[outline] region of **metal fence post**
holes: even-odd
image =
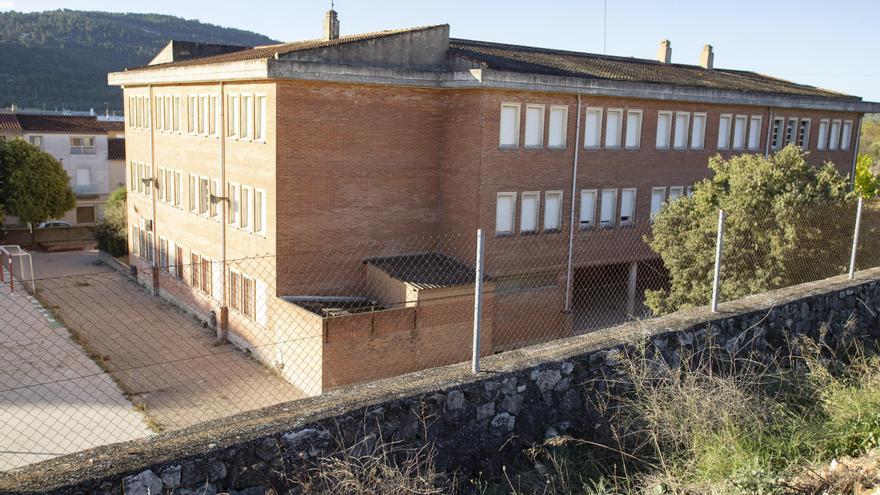
[[[474,306],[473,335],[472,364],[472,369],[473,373],[478,373],[480,369],[481,319],[481,313],[483,290],[483,256],[484,246],[483,233],[482,229],[477,229],[477,236],[476,257],[475,268],[475,283]]]
[[[723,235],[725,215],[724,209],[719,210],[717,235],[716,242],[715,262],[712,294],[711,307],[711,312],[717,312],[720,280],[720,273],[722,254]]]
[[[10,293],[14,295],[14,273],[13,269],[14,269],[13,265],[12,256],[8,256],[9,263],[8,264],[9,271],[10,289]]]
[[[851,279],[854,277],[859,235],[862,214],[863,202],[863,198],[859,196],[858,200],[855,225],[849,270],[848,278]]]

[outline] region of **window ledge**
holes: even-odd
[[[519,145],[499,145],[498,149],[501,150],[517,150],[519,149]]]
[[[495,235],[496,238],[510,238],[515,237],[515,234],[512,232],[496,232]]]

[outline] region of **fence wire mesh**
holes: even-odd
[[[108,443],[140,438],[251,410],[320,394],[328,390],[448,364],[467,362],[471,358],[474,321],[476,233],[361,243],[315,252],[284,251],[272,256],[213,261],[177,246],[159,245],[133,258],[129,271],[96,266],[88,275],[40,277],[42,259],[34,259],[37,275],[33,290],[26,272],[2,259],[3,281],[0,285],[0,471]],[[652,225],[645,219],[635,223],[569,231],[485,236],[480,349],[481,356],[593,331],[624,322],[653,316],[651,297],[676,290],[664,260],[647,245]],[[721,268],[721,301],[729,301],[751,294],[847,273],[856,218],[854,205],[802,211],[790,218],[768,218],[764,225],[747,224],[732,214],[726,223]],[[717,217],[706,218],[705,238],[681,247],[682,265],[694,265],[696,303],[708,304],[711,294]],[[880,266],[880,202],[865,201],[855,268]]]

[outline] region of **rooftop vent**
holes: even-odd
[[[671,43],[668,39],[660,41],[660,46],[657,53],[657,60],[661,63],[667,64],[671,63],[671,54],[672,52],[671,47]]]
[[[700,61],[700,65],[704,68],[709,70],[713,69],[714,62],[714,58],[713,47],[707,44],[703,48]]]

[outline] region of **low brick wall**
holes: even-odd
[[[840,277],[760,295],[721,305],[721,313],[713,314],[702,308],[485,358],[482,374],[472,375],[465,364],[438,368],[362,386],[357,386],[147,439],[103,447],[33,465],[21,471],[0,475],[0,491],[19,493],[59,493],[142,494],[174,489],[177,494],[260,493],[270,486],[283,490],[286,477],[316,458],[363,438],[395,441],[405,445],[434,444],[440,468],[493,474],[526,446],[543,440],[549,432],[571,432],[586,438],[601,438],[596,425],[603,421],[590,400],[605,393],[618,373],[618,358],[623,346],[643,340],[650,351],[674,361],[683,349],[698,350],[710,341],[731,352],[752,351],[771,353],[786,348],[792,335],[818,336],[820,328],[827,324],[827,339],[836,336],[850,320],[854,332],[875,343],[880,335],[880,268],[858,273],[854,281]]]
[[[35,242],[40,247],[50,250],[57,246],[62,248],[66,246],[78,248],[96,243],[94,226],[75,226],[73,227],[66,227],[34,229],[33,237],[28,228],[2,230],[2,236],[0,236],[0,243],[18,245],[28,248],[32,248]]]

